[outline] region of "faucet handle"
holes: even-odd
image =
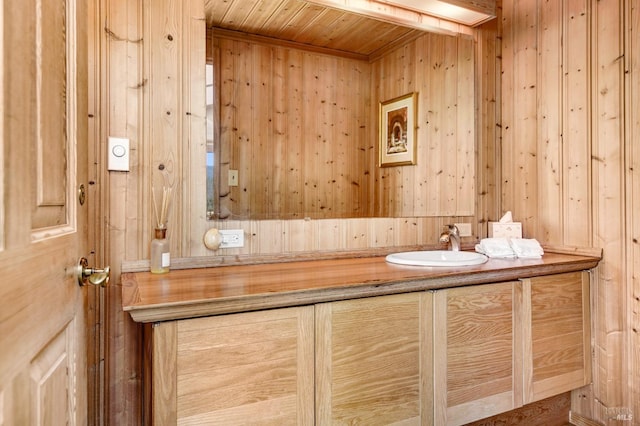
[[[445,225],[445,229],[446,227],[448,231],[456,235],[459,234],[459,230],[457,226],[454,224],[447,224],[449,225]]]

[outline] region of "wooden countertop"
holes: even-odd
[[[522,278],[591,269],[598,265],[599,257],[570,254],[545,253],[541,260],[508,259],[490,259],[486,264],[458,268],[405,266],[387,263],[384,257],[373,257],[325,260],[309,260],[296,262],[229,266],[209,268],[175,270],[159,275],[144,272],[122,273],[123,308],[138,322],[153,322],[291,306],[382,295],[513,280]]]

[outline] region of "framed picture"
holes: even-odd
[[[380,167],[404,165],[411,165],[416,163],[416,127],[415,123],[416,119],[416,105],[417,93],[412,93],[387,101],[380,103],[379,152],[380,152],[379,163]]]

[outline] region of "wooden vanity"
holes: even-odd
[[[250,418],[273,424],[323,425],[338,424],[462,424],[503,412],[586,385],[591,381],[589,272],[601,259],[594,256],[546,253],[541,260],[491,260],[483,265],[458,268],[409,267],[385,263],[384,256],[175,270],[162,276],[143,272],[122,274],[123,307],[135,321],[145,323],[150,375],[147,388],[153,424],[240,424]]]

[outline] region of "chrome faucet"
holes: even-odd
[[[440,235],[439,241],[442,243],[449,243],[449,250],[456,251],[460,251],[460,237],[458,227],[450,224],[445,227],[446,230]]]

